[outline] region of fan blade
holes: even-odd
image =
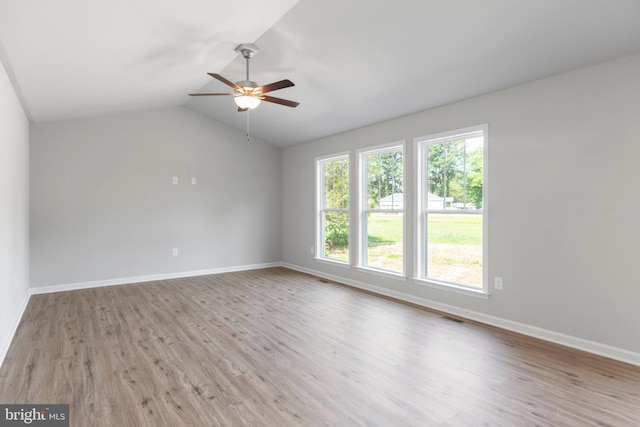
[[[244,112],[250,110],[247,108],[242,108],[238,107],[237,111],[240,112]]]
[[[235,94],[231,93],[197,93],[193,94],[189,94],[189,96],[235,96]]]
[[[242,90],[242,88],[238,85],[228,80],[222,76],[218,74],[212,73],[207,73],[207,74],[216,79],[237,90]]]
[[[260,96],[259,98],[262,100],[269,102],[275,103],[286,106],[294,108],[298,106],[299,102],[292,101],[275,97],[269,96]]]
[[[260,92],[261,93],[265,93],[285,88],[293,86],[295,86],[294,83],[287,79],[283,80],[259,87],[255,90]]]

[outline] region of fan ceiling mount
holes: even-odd
[[[246,59],[246,79],[234,83],[219,74],[213,73],[206,73],[209,75],[234,89],[234,93],[202,93],[188,94],[191,96],[233,96],[239,112],[244,112],[255,108],[263,101],[274,103],[294,108],[298,106],[298,102],[288,100],[263,94],[293,86],[295,84],[287,79],[261,86],[249,78],[249,62],[252,57],[259,52],[259,48],[253,44],[240,44],[234,50],[240,53]]]

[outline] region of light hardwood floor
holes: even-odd
[[[591,425],[640,426],[640,368],[468,321],[460,323],[437,313],[375,296],[283,268],[278,268],[32,296],[0,373],[0,403],[70,403],[71,426],[390,426],[586,426]]]

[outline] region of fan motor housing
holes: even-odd
[[[254,88],[258,87],[257,83],[253,81],[247,80],[243,80],[245,81],[240,81],[236,82],[237,85],[244,88]]]

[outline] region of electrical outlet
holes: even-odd
[[[178,256],[178,248],[173,248],[172,253],[172,254],[174,257]]]
[[[174,176],[172,179],[172,183],[174,184],[178,184],[179,180],[178,182],[178,177]]]
[[[195,185],[197,181],[196,178],[197,177],[192,177],[191,180],[191,184],[194,185]]]
[[[501,277],[495,277],[494,280],[494,289],[497,290],[503,290],[503,278]]]

